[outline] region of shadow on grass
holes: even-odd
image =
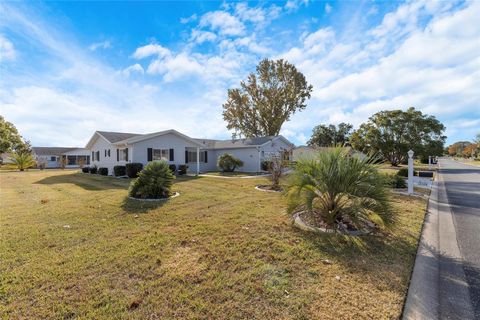
[[[127,197],[125,197],[123,202],[121,206],[124,211],[128,213],[132,213],[137,214],[142,213],[146,213],[150,211],[161,207],[170,201],[172,201],[170,199],[162,201],[153,201],[155,202],[137,200],[131,199]]]
[[[37,184],[51,185],[60,184],[74,184],[87,190],[95,191],[111,189],[127,189],[129,183],[128,181],[124,181],[110,177],[80,173],[73,174],[69,174],[50,176],[42,179],[34,183]]]

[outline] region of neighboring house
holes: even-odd
[[[267,158],[269,154],[291,150],[294,146],[288,140],[281,136],[271,137],[262,137],[249,139],[227,140],[195,139],[187,136],[174,129],[148,134],[142,134],[96,131],[86,146],[90,153],[93,165],[107,168],[112,175],[114,165],[124,165],[128,163],[139,163],[146,164],[151,161],[158,160],[164,160],[169,164],[182,165],[187,164],[189,172],[201,172],[218,170],[217,165],[217,159],[221,154],[230,153],[244,162],[244,166],[236,170],[246,172],[261,172],[261,161]]]
[[[89,150],[81,148],[55,147],[32,147],[32,153],[34,158],[38,165],[42,163],[45,164],[45,168],[57,168],[61,167],[62,160],[65,161],[65,168],[77,168],[82,164],[86,166],[90,165],[90,154]]]
[[[313,156],[317,153],[320,153],[332,149],[332,147],[316,147],[304,146],[300,146],[295,148],[292,150],[292,161],[296,161],[300,158],[305,157],[309,157]],[[358,157],[361,159],[365,159],[363,158],[367,157],[364,153],[357,151],[353,150],[350,146],[343,147],[347,149],[349,155]]]
[[[4,153],[0,154],[0,165],[5,164],[9,164],[13,163],[12,158],[11,159],[12,154],[10,153]]]

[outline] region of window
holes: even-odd
[[[197,161],[197,152],[195,151],[187,151],[188,153],[188,162],[191,163],[196,163]],[[199,163],[200,162],[205,163],[209,162],[207,160],[207,151],[200,151],[199,155],[200,155]]]
[[[119,161],[128,161],[128,148],[124,149],[119,149]]]
[[[56,156],[51,156],[50,161],[57,161]]]
[[[76,165],[77,163],[77,157],[75,156],[67,156],[67,165]]]
[[[169,161],[169,149],[153,149],[152,152],[152,160],[160,160]]]

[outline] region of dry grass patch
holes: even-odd
[[[336,235],[315,235],[303,233],[293,228],[282,195],[256,191],[254,185],[268,183],[266,178],[244,179],[223,179],[179,177],[172,188],[183,196],[160,203],[140,203],[126,198],[129,181],[59,170],[0,173],[0,277],[0,313],[6,318],[180,319],[310,319],[314,318],[331,319],[348,318],[382,319],[399,317],[412,268],[425,208],[425,200],[395,195],[393,205],[400,215],[398,230],[384,236],[353,238]],[[332,264],[322,263],[328,258]]]

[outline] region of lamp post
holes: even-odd
[[[409,149],[408,154],[408,194],[413,194],[413,157],[414,153],[411,149],[410,151]]]

